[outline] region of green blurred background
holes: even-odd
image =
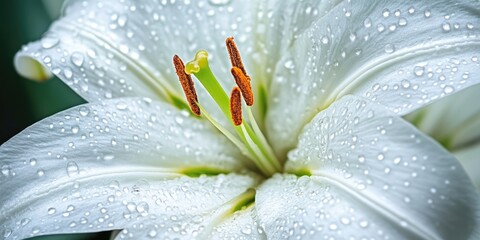
[[[16,52],[25,44],[31,41],[38,40],[48,28],[52,20],[56,18],[60,15],[60,11],[63,0],[7,0],[0,3],[2,14],[0,14],[2,38],[0,40],[1,57],[0,74],[2,83],[0,88],[1,106],[1,115],[0,124],[1,128],[0,137],[0,143],[4,142],[33,123],[57,112],[85,102],[57,78],[41,83],[28,80],[21,77],[16,73],[13,64],[13,59]]]

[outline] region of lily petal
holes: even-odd
[[[450,239],[445,236],[452,236],[456,239],[467,239],[471,231],[467,233],[457,229],[452,235],[445,234],[443,238],[422,231],[425,226],[430,229],[435,228],[438,221],[427,225],[411,225],[410,219],[397,219],[394,213],[386,211],[377,206],[372,206],[370,202],[366,201],[347,188],[340,187],[334,182],[322,177],[314,176],[304,176],[299,178],[293,175],[277,175],[267,181],[259,188],[257,196],[257,210],[260,224],[265,230],[268,239],[355,239],[359,238],[370,239]],[[431,214],[432,209],[423,209],[423,214]],[[445,215],[446,216],[437,220],[441,221],[448,220],[449,216]],[[475,233],[469,239],[476,239]],[[378,199],[384,195],[378,195]]]
[[[480,143],[477,144],[454,152],[453,153],[462,164],[464,168],[465,169],[475,185],[476,185],[477,189],[480,190]]]
[[[249,239],[266,240],[267,238],[263,229],[259,225],[257,221],[257,217],[256,212],[254,207],[249,207],[248,209],[242,210],[237,212],[229,218],[213,229],[211,236],[208,237],[208,239],[216,239],[220,240],[224,239],[228,239],[249,240]]]
[[[299,197],[310,192],[321,191],[322,196],[332,195],[332,199],[325,200],[327,204],[321,205],[312,212],[320,212],[325,211],[333,217],[339,217],[331,220],[338,226],[331,229],[326,225],[320,233],[326,233],[333,229],[351,234],[349,227],[341,223],[340,215],[345,214],[349,219],[358,221],[353,229],[361,229],[361,219],[371,222],[393,239],[401,238],[444,239],[458,238],[463,239],[479,237],[480,231],[480,197],[459,162],[438,144],[413,127],[407,122],[383,106],[354,96],[346,96],[331,105],[328,109],[318,114],[302,133],[298,147],[290,153],[286,168],[287,172],[309,171],[312,175],[311,180],[306,181],[309,186],[300,190]],[[377,233],[377,227],[371,227],[356,233],[374,237]],[[320,196],[306,201],[301,206],[313,205],[323,200]],[[337,213],[329,208],[329,202],[344,210]],[[304,219],[313,223],[319,219],[310,219],[313,215]],[[290,191],[282,188],[279,196]],[[296,180],[281,180],[296,184]],[[297,214],[291,221],[302,217]],[[349,206],[356,211],[347,212]],[[271,189],[265,195],[271,196]],[[259,211],[260,218],[263,213]],[[262,204],[260,199],[257,204]]]
[[[255,73],[254,81],[259,81],[266,80],[269,85],[278,62],[296,40],[300,34],[310,27],[316,21],[324,16],[342,1],[340,0],[331,0],[325,1],[321,0],[291,1],[272,0],[268,1],[260,1],[257,13],[257,21],[255,39],[255,55],[246,57],[251,57],[252,67]]]
[[[148,97],[174,103],[179,100],[183,101],[183,94],[172,64],[172,55],[177,54],[186,59],[193,58],[197,50],[204,49],[210,52],[210,64],[218,76],[218,80],[230,90],[234,83],[229,72],[230,66],[227,50],[217,50],[225,45],[226,37],[235,36],[238,44],[244,49],[249,49],[244,53],[249,54],[253,48],[249,46],[255,42],[247,40],[252,38],[256,1],[230,1],[226,4],[221,4],[221,1],[155,1],[149,2],[127,1],[88,1],[68,1],[65,7],[63,17],[54,23],[42,39],[26,46],[15,57],[15,66],[20,74],[29,78],[48,78],[51,71],[89,102],[105,99],[132,96]]]
[[[116,239],[145,239],[149,238],[164,239],[182,239],[186,240],[191,239],[267,239],[263,231],[258,225],[254,219],[256,217],[254,209],[250,207],[247,209],[238,211],[228,218],[219,221],[217,214],[222,211],[223,205],[214,210],[203,214],[196,214],[188,213],[182,216],[170,216],[166,215],[160,216],[152,216],[146,221],[141,221],[131,225],[120,232]]]
[[[480,105],[476,103],[480,89],[480,85],[476,85],[461,92],[442,99],[415,112],[405,117],[418,127],[422,131],[431,136],[441,143],[447,148],[452,151],[456,151],[474,144],[480,141]]]
[[[209,173],[216,174],[244,169],[241,163],[242,155],[220,134],[207,122],[188,117],[188,113],[179,111],[167,104],[144,99],[118,99],[75,107],[46,119],[30,127],[1,146],[0,151],[0,189],[6,193],[0,196],[0,226],[5,229],[5,234],[17,238],[39,235],[66,232],[99,231],[103,229],[120,229],[125,222],[122,214],[131,201],[138,205],[142,201],[146,201],[153,211],[155,204],[162,209],[166,206],[178,206],[173,203],[162,205],[161,194],[176,185],[181,190],[180,182],[185,182],[187,188],[196,181],[186,178],[163,184],[164,180],[181,177],[186,175],[197,176],[201,173]],[[252,177],[225,177],[239,182],[238,187],[222,190],[225,194],[229,191],[242,191],[251,186]],[[151,185],[153,190],[145,190],[146,197],[134,197],[138,188],[143,192],[144,185]],[[209,192],[212,186],[208,183],[203,190]],[[203,199],[189,199],[203,205]],[[214,180],[204,180],[213,182],[223,181],[220,176]],[[174,191],[169,201],[177,201]],[[103,207],[108,213],[106,219]],[[192,190],[192,194],[201,193]],[[158,197],[161,201],[155,202]]]
[[[425,2],[412,0],[399,2],[379,1],[369,4],[356,1],[345,1],[338,5],[326,16],[317,21],[295,41],[289,52],[279,64],[275,75],[276,82],[272,85],[270,98],[271,104],[267,117],[268,137],[276,142],[277,152],[283,153],[294,146],[298,135],[302,127],[319,112],[344,95],[351,94],[363,96],[386,105],[392,110],[401,115],[408,113],[430,102],[479,82],[479,78],[471,77],[480,74],[478,51],[480,44],[478,22],[479,2],[471,1],[452,4],[450,1]]]

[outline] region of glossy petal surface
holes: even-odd
[[[97,231],[122,228],[128,219],[122,215],[133,202],[131,211],[135,212],[139,203],[144,202],[155,212],[167,210],[178,213],[175,206],[189,205],[192,211],[197,204],[181,202],[189,200],[205,206],[215,201],[206,197],[215,189],[234,195],[238,191],[242,192],[253,183],[252,178],[238,176],[197,179],[183,178],[179,180],[168,180],[187,175],[195,176],[201,173],[214,174],[242,169],[241,154],[207,123],[192,118],[166,104],[138,99],[119,99],[93,104],[79,106],[53,116],[34,125],[2,145],[0,156],[1,161],[0,188],[9,193],[0,196],[1,210],[0,226],[9,231],[4,234],[17,238],[50,233]],[[161,192],[184,188],[188,190],[183,194],[193,194],[187,197],[179,197]],[[225,183],[225,189],[221,187],[223,179],[227,182],[234,177],[236,183]],[[224,193],[212,195],[212,198],[224,199]],[[204,186],[205,192],[199,191],[205,181],[214,181]],[[191,183],[199,185],[199,190],[195,192],[196,187],[190,188]]]
[[[401,116],[432,101],[480,82],[474,76],[480,74],[478,51],[480,46],[477,9],[480,7],[478,2],[471,1],[452,5],[450,1],[430,2],[408,1],[397,2],[387,1],[379,1],[369,4],[359,1],[344,1],[332,10],[329,14],[313,23],[294,43],[279,65],[284,65],[277,68],[269,97],[271,103],[267,117],[267,128],[270,139],[274,139],[276,151],[283,153],[295,146],[298,135],[304,125],[312,119],[315,114],[328,106],[334,101],[344,95],[351,94],[362,96],[386,105]]]
[[[366,220],[380,223],[376,219],[383,219],[392,225],[378,227],[392,238],[467,238],[479,233],[480,219],[478,214],[480,203],[479,196],[459,162],[438,144],[434,142],[392,112],[382,106],[354,96],[346,96],[332,104],[329,108],[317,115],[305,129],[300,138],[299,145],[289,153],[289,159],[286,167],[287,171],[294,172],[306,169],[312,173],[311,182],[315,185],[302,190],[306,195],[311,187],[322,192],[312,203],[321,202],[325,195],[332,194],[337,201],[348,202],[342,209],[348,209],[349,204],[355,211],[365,215]],[[341,224],[336,224],[342,232],[354,234],[355,230]],[[376,236],[377,231],[373,227],[366,230],[369,237]],[[315,210],[304,210],[310,214],[324,210],[328,205],[324,205]],[[290,192],[281,188],[276,190],[281,196]],[[315,221],[298,216],[297,221]],[[329,230],[327,225],[319,234]],[[352,212],[351,216],[360,221],[356,215]],[[305,203],[295,203],[299,206],[309,204]],[[262,203],[260,198],[256,204]]]

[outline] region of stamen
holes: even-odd
[[[234,41],[233,42],[234,37],[230,37],[226,39],[226,44],[232,66],[235,67],[239,68],[247,78],[249,81],[250,79],[250,78],[247,74],[242,61],[241,58],[239,51]]]
[[[201,112],[199,107],[197,104],[198,100],[194,86],[194,83],[190,75],[185,72],[185,67],[183,61],[176,55],[174,55],[173,60],[174,65],[176,70],[176,73],[178,77],[180,82],[186,98],[192,112],[198,116],[200,116]]]
[[[231,70],[232,75],[233,75],[236,82],[236,83],[240,89],[243,97],[245,101],[248,106],[252,106],[254,102],[254,97],[249,78],[242,72],[240,68],[236,67],[232,67]]]
[[[240,88],[235,86],[232,91],[230,97],[230,107],[231,117],[233,122],[235,126],[238,126],[242,124],[242,114],[241,97],[240,92],[241,94]]]

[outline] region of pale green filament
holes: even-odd
[[[243,120],[242,125],[235,126],[231,120],[231,116],[229,102],[229,98],[227,94],[216,79],[209,66],[208,61],[208,53],[202,49],[196,53],[195,59],[189,62],[185,66],[185,72],[188,74],[194,74],[198,79],[220,108],[223,113],[231,122],[231,126],[235,131],[236,135],[213,119],[209,113],[199,104],[202,114],[219,130],[242,151],[242,153],[252,161],[265,176],[269,176],[282,171],[282,167],[269,144],[257,124],[249,106],[247,109],[248,121]]]

